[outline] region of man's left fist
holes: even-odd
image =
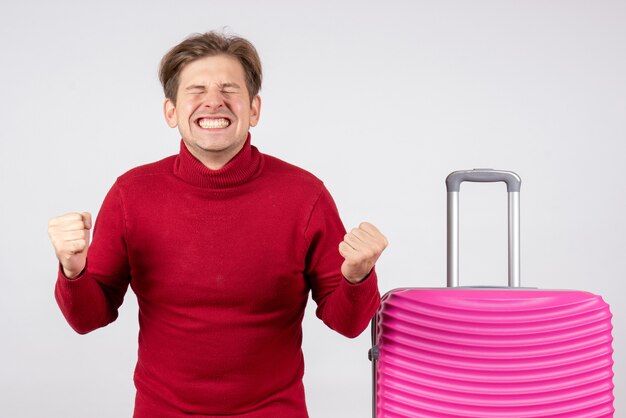
[[[341,271],[344,277],[352,283],[357,283],[364,279],[371,271],[377,260],[388,244],[386,237],[373,225],[364,221],[359,227],[353,229],[345,235],[344,239],[339,245],[339,252],[345,259],[341,267]]]

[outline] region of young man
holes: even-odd
[[[374,265],[388,241],[372,224],[364,223],[346,234],[331,197],[319,179],[301,169],[259,152],[250,142],[249,128],[258,124],[260,109],[261,64],[255,49],[247,40],[210,32],[188,38],[167,53],[161,63],[160,77],[165,93],[164,114],[169,127],[177,127],[182,137],[179,154],[132,170],[120,176],[104,199],[90,244],[91,214],[71,213],[49,220],[49,235],[60,263],[55,294],[58,303],[69,324],[79,333],[86,333],[114,321],[129,284],[138,298],[140,330],[138,360],[134,378],[136,389],[135,418],[173,418],[191,415],[199,417],[292,418],[307,417],[303,386],[302,321],[309,290],[318,306],[317,315],[331,328],[351,338],[365,330],[380,301]]]

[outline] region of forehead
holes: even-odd
[[[234,82],[245,85],[245,76],[243,67],[236,58],[226,55],[217,55],[215,56],[204,57],[191,62],[184,67],[180,74],[180,86],[184,88],[186,84],[204,84]]]

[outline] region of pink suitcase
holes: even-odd
[[[520,287],[519,242],[519,177],[513,172],[489,170],[470,170],[451,173],[446,180],[448,191],[448,287],[439,289],[427,288],[409,288],[392,290],[383,296],[380,308],[372,322],[372,348],[370,352],[374,377],[373,414],[375,418],[417,417],[422,418],[520,418],[524,417],[579,418],[613,417],[612,325],[609,307],[600,297],[586,292],[563,290],[540,290]],[[509,199],[509,287],[458,287],[458,195],[462,181],[506,181]]]

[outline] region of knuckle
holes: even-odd
[[[350,268],[354,268],[359,264],[358,260],[356,260],[353,258],[349,258],[347,259],[346,260],[347,264]]]
[[[363,261],[367,258],[366,253],[362,251],[357,251],[359,252],[355,252],[353,259],[358,262],[362,262]]]
[[[80,219],[80,215],[78,213],[72,212],[73,213],[68,213],[59,217],[59,221],[64,222],[68,222],[75,221],[79,219]]]

